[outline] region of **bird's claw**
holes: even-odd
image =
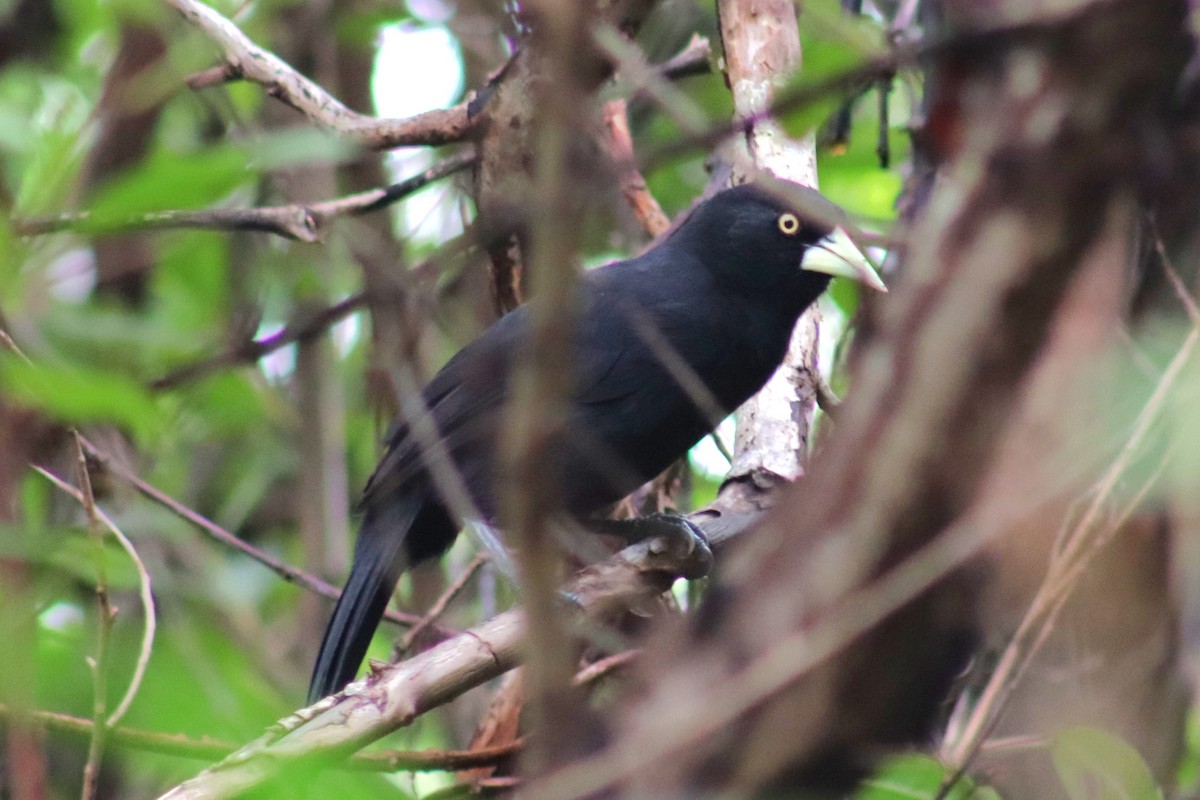
[[[654,527],[645,540],[649,558],[653,561],[661,560],[677,571],[680,576],[692,580],[703,577],[709,573],[713,564],[713,555],[706,537],[698,527],[684,517],[670,514],[653,514],[641,519],[642,523]]]

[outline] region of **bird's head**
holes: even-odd
[[[887,291],[882,281],[847,232],[846,213],[812,189],[791,182],[774,180],[739,186],[720,192],[698,206],[677,232],[689,246],[693,246],[704,263],[716,273],[719,281],[734,288],[805,295],[805,304],[823,290],[831,276],[850,277],[880,291]]]

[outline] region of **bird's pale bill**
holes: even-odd
[[[805,255],[802,266],[804,270],[819,272],[837,277],[846,277],[860,282],[881,292],[887,292],[886,286],[865,255],[842,227],[837,227],[829,236],[812,247]]]

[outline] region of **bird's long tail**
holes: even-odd
[[[406,497],[397,502],[382,503],[366,511],[358,539],[350,575],[326,628],[313,670],[308,696],[309,704],[342,688],[354,678],[399,578],[408,563],[405,542],[423,504],[420,497]]]

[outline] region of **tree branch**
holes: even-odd
[[[36,236],[69,230],[107,234],[115,231],[195,228],[234,231],[239,230],[265,232],[296,241],[314,243],[322,240],[332,222],[338,218],[358,216],[382,209],[414,193],[429,184],[469,167],[475,160],[474,151],[469,149],[436,163],[420,173],[388,186],[318,203],[242,209],[173,210],[147,213],[114,223],[96,223],[89,212],[12,220],[13,230],[21,236]]]
[[[341,766],[346,769],[364,771],[450,771],[483,766],[490,766],[519,752],[523,743],[519,739],[509,744],[479,750],[427,750],[417,751],[383,750],[356,755]],[[193,738],[180,734],[170,734],[120,726],[108,732],[108,744],[141,751],[210,761],[223,758],[235,750],[236,744],[207,737]],[[52,731],[90,737],[95,727],[94,720],[51,711],[31,710],[23,713],[28,720]],[[0,703],[0,718],[9,718],[13,712],[5,705]]]
[[[369,675],[336,694],[277,723],[270,732],[163,795],[161,800],[217,800],[234,797],[259,786],[299,759],[343,757],[366,744],[414,721],[417,717],[515,666],[522,658],[525,631],[524,614],[514,609],[400,664],[379,666]],[[696,566],[689,561],[695,555],[680,538],[652,539],[630,546],[607,561],[585,568],[565,588],[574,603],[563,606],[563,614],[580,624],[583,619],[603,619],[662,593],[678,575],[688,573]]]
[[[822,78],[797,83],[780,91],[770,104],[747,116],[716,124],[697,134],[686,134],[645,154],[642,166],[643,172],[651,172],[665,163],[697,150],[709,149],[734,136],[750,133],[758,123],[806,108],[832,95],[838,95],[893,74],[898,70],[928,60],[960,55],[976,56],[982,48],[1011,47],[1026,42],[1057,37],[1068,31],[1100,6],[1111,5],[1114,0],[1099,0],[1096,4],[1083,8],[1056,9],[1031,15],[1026,19],[959,31],[913,43],[900,42],[887,52],[866,58],[863,62]]]
[[[719,591],[707,598],[695,622],[649,639],[638,668],[645,688],[610,717],[617,728],[606,751],[574,763],[527,790],[543,800],[610,795],[624,797],[801,793],[822,779],[850,778],[863,755],[924,736],[952,672],[952,650],[972,623],[969,583],[942,584],[947,593],[930,592],[868,630],[835,658],[827,658],[813,633],[862,591],[961,519],[987,473],[1001,432],[1080,259],[1108,228],[1110,217],[1146,179],[1151,156],[1143,144],[1147,131],[1158,133],[1189,46],[1184,30],[1186,3],[1147,4],[1134,0],[1078,2],[1070,30],[978,59],[966,80],[963,142],[914,234],[903,280],[892,293],[870,350],[858,360],[840,424],[807,478],[791,490],[758,532],[722,562]],[[1104,58],[1115,35],[1123,42],[1122,59]],[[1030,64],[1037,64],[1036,91],[1024,79]],[[1013,2],[1008,13],[1029,10]],[[802,655],[810,668],[796,671]]]
[[[252,363],[277,350],[315,335],[334,325],[366,304],[367,299],[365,293],[357,293],[319,311],[303,321],[287,325],[283,330],[260,339],[252,339],[209,357],[177,369],[153,381],[151,387],[157,390],[169,389],[203,377],[221,369],[238,365]]]
[[[404,119],[381,119],[361,114],[348,108],[318,85],[300,74],[282,59],[252,42],[234,23],[198,0],[164,0],[222,49],[226,68],[225,77],[238,77],[263,85],[269,94],[297,110],[321,128],[353,141],[368,149],[379,150],[418,145],[440,145],[462,141],[470,135],[473,126],[465,102],[448,109],[435,110]]]
[[[330,600],[336,600],[340,595],[340,591],[328,583],[245,542],[230,532],[141,479],[124,465],[84,437],[80,437],[83,447],[91,457],[95,458],[144,496],[202,531],[219,543],[240,552],[263,565],[284,579]],[[384,619],[404,626],[411,626],[421,623],[421,616],[388,610]],[[437,626],[430,625],[444,636],[454,636],[457,632]]]

